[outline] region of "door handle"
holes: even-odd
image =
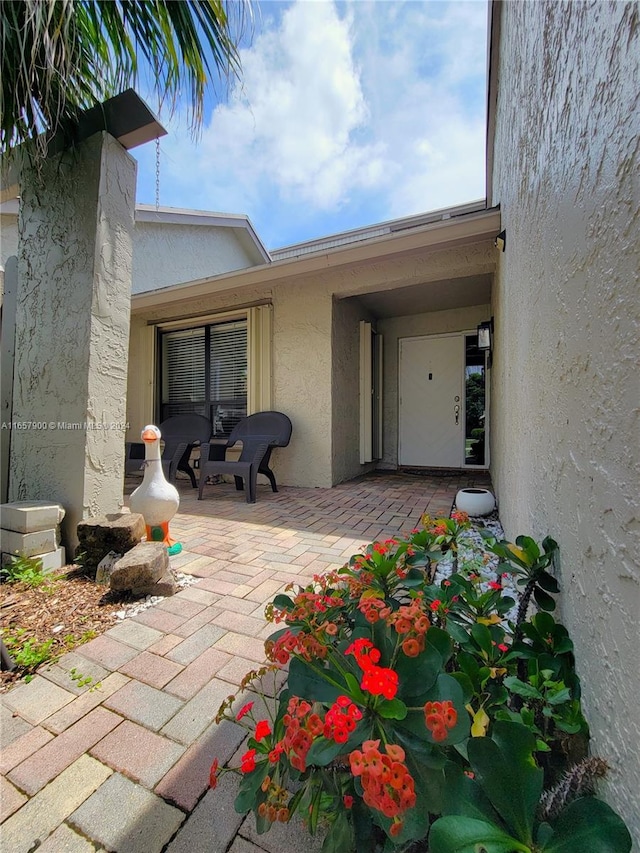
[[[459,404],[454,406],[455,420],[455,424],[458,425],[459,423],[459,416],[460,408]]]

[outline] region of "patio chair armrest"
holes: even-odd
[[[228,443],[223,443],[220,441],[208,441],[210,442],[205,442],[200,445],[200,463],[201,469],[208,461],[223,461],[225,458],[226,450],[230,445]]]

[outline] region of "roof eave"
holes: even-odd
[[[133,295],[131,305],[133,311],[149,309],[179,301],[201,297],[213,293],[265,284],[274,285],[299,275],[306,275],[361,263],[369,263],[400,254],[417,252],[421,250],[434,251],[453,245],[470,244],[493,238],[500,229],[500,212],[494,209],[488,209],[462,217],[430,223],[409,230],[393,232],[367,240],[297,257],[292,257],[259,266],[196,280],[164,288]]]

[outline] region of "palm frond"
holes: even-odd
[[[14,0],[0,3],[0,150],[5,153],[26,144],[39,155],[45,154],[48,143],[60,126],[72,121],[78,113],[131,86],[136,87],[141,68],[147,68],[156,92],[174,110],[183,88],[187,91],[192,129],[197,132],[202,124],[205,93],[212,80],[240,74],[238,44],[250,15],[250,0],[61,0]]]

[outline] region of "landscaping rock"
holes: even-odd
[[[155,585],[169,572],[169,560],[166,546],[162,543],[144,542],[137,545],[117,561],[110,574],[110,584],[111,588],[118,591],[131,590],[143,590]]]
[[[146,532],[143,516],[137,513],[122,512],[86,520],[79,523],[77,530],[79,542],[78,550],[83,554],[83,563],[86,568],[95,569],[103,558],[111,551],[124,555],[140,543]]]
[[[170,571],[164,575],[154,584],[138,588],[134,588],[131,592],[135,595],[168,596],[172,596],[178,591],[179,587],[176,579]]]

